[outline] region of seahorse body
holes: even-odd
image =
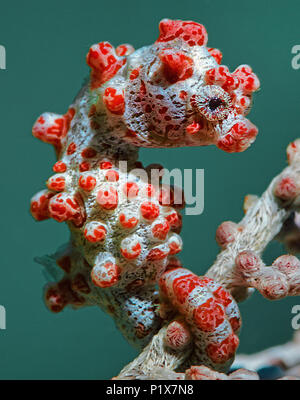
[[[59,312],[68,304],[76,308],[88,305],[98,305],[113,316],[118,327],[132,344],[140,348],[146,345],[163,323],[162,305],[169,303],[175,318],[179,314],[194,338],[193,363],[197,361],[221,370],[226,369],[232,360],[238,341],[236,334],[240,325],[240,318],[234,301],[228,293],[214,284],[183,270],[175,256],[182,250],[182,241],[180,237],[181,219],[178,209],[183,207],[182,195],[175,190],[160,184],[161,168],[154,164],[144,169],[138,160],[138,147],[166,147],[199,146],[213,144],[228,152],[244,151],[255,139],[258,130],[245,116],[250,108],[252,93],[259,88],[259,80],[248,65],[239,66],[233,73],[220,64],[222,56],[219,50],[206,47],[207,35],[202,25],[189,21],[162,20],[160,24],[160,36],[154,44],[135,51],[130,45],[122,45],[114,49],[107,41],[91,46],[86,60],[91,69],[90,80],[81,90],[65,115],[46,113],[40,116],[32,128],[34,136],[54,146],[58,160],[53,167],[55,174],[48,179],[47,188],[33,197],[30,210],[37,221],[51,218],[68,224],[71,234],[70,244],[61,249],[54,256],[44,258],[42,262],[59,280],[46,288],[45,299],[50,311]],[[178,301],[179,293],[187,282],[189,287],[183,300]],[[178,272],[180,276],[191,275],[193,280],[178,281]],[[175,284],[179,282],[183,285],[179,291]],[[199,322],[201,318],[208,319],[207,324]],[[176,328],[169,331],[176,338]],[[156,284],[160,281],[161,295]]]

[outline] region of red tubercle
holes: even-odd
[[[178,233],[180,233],[182,226],[182,215],[178,212],[174,210],[174,211],[165,216],[165,218],[168,222],[172,231]]]
[[[127,215],[125,214],[127,213],[121,213],[119,216],[119,221],[122,227],[127,229],[131,229],[137,226],[137,225],[139,221],[135,216]]]
[[[85,299],[72,290],[71,279],[64,278],[56,284],[51,284],[46,291],[45,296],[45,301],[48,308],[53,312],[57,313],[63,311],[64,307],[70,304],[76,307],[82,306],[85,302]]]
[[[139,186],[134,182],[126,182],[123,187],[123,192],[127,198],[131,199],[136,198],[139,192]]]
[[[38,118],[33,127],[32,132],[35,137],[47,143],[54,145],[57,149],[61,149],[61,143],[62,139],[66,136],[70,126],[70,124],[75,114],[75,109],[71,107],[65,115],[60,115],[52,113],[44,113]]]
[[[219,49],[213,48],[207,48],[208,51],[213,58],[214,56],[215,61],[220,65],[222,60],[222,53]]]
[[[147,184],[142,190],[142,194],[145,195],[145,196],[150,198],[155,196],[156,192],[156,191],[155,187],[151,184]]]
[[[186,130],[187,134],[191,135],[195,135],[196,134],[203,129],[204,126],[203,123],[198,122],[194,122],[190,124],[186,127]]]
[[[125,239],[121,244],[120,250],[123,257],[129,260],[133,260],[137,258],[141,253],[141,245],[138,240],[131,240]],[[127,241],[126,242],[126,243],[123,242]]]
[[[186,91],[182,90],[181,90],[179,94],[180,99],[185,100],[186,99],[188,94],[187,93]]]
[[[116,53],[115,50],[111,44],[107,42],[102,42],[92,46],[89,51],[86,58],[87,64],[92,68],[91,75],[91,89],[95,89],[99,87],[104,83],[114,77],[120,69],[126,62],[126,58],[119,58]]]
[[[213,362],[217,364],[221,364],[226,362],[230,360],[234,355],[236,351],[239,344],[239,340],[237,336],[233,333],[232,333],[225,339],[219,343],[212,343],[207,346],[206,350],[207,354]]]
[[[125,100],[124,91],[122,90],[116,90],[118,89],[111,87],[109,87],[104,90],[103,100],[106,107],[111,113],[116,115],[120,115],[124,114],[125,108]]]
[[[236,152],[240,152],[244,151],[251,145],[258,133],[258,130],[256,126],[252,124],[249,120],[245,119],[235,124],[234,124],[227,134],[219,139],[217,143],[218,148],[227,152],[231,153]]]
[[[79,195],[72,196],[66,193],[60,193],[51,198],[49,202],[49,215],[54,219],[59,222],[72,221],[76,227],[82,226],[86,218],[84,206],[82,201]]]
[[[47,182],[47,186],[49,190],[58,191],[63,191],[65,188],[65,177],[61,175],[57,174],[49,178]]]
[[[251,98],[252,97],[234,93],[231,98],[232,98],[232,104],[233,102],[235,112],[244,116],[248,114],[251,108]]]
[[[109,161],[101,161],[99,165],[100,169],[111,169],[113,166],[113,164]]]
[[[239,87],[239,80],[237,76],[229,72],[229,70],[227,66],[221,65],[219,66],[211,69],[207,71],[206,72],[205,76],[205,80],[208,85],[217,85],[224,89],[226,91],[230,93]]]
[[[71,121],[72,121],[76,113],[76,111],[74,107],[70,107],[67,112],[64,116],[64,117],[66,121],[67,126],[67,130],[69,129]]]
[[[75,153],[77,148],[76,144],[73,142],[71,142],[68,147],[67,150],[67,155],[71,155]]]
[[[60,312],[67,306],[68,302],[66,297],[65,294],[60,291],[56,284],[52,284],[47,290],[45,294],[45,303],[48,308],[51,312],[58,313]]]
[[[61,161],[57,161],[53,166],[53,171],[57,173],[61,173],[66,171],[67,169],[67,167],[65,163]]]
[[[165,248],[159,247],[154,247],[148,252],[147,259],[149,261],[153,261],[162,260],[168,256],[169,252],[164,249]]]
[[[165,240],[170,230],[170,226],[167,220],[163,220],[153,224],[152,229],[151,229],[153,237],[160,240]]]
[[[240,105],[244,108],[249,106],[250,105],[250,101],[248,97],[244,96],[241,96],[239,100]]]
[[[145,220],[152,220],[156,219],[159,215],[160,211],[159,210],[159,206],[154,203],[149,201],[146,201],[141,204],[140,209],[141,214]]]
[[[118,265],[110,261],[103,264],[94,266],[91,272],[91,278],[94,285],[101,288],[105,288],[110,287],[116,284],[118,281],[120,277],[121,270],[119,266]]]
[[[193,60],[182,52],[176,51],[172,49],[164,49],[159,53],[159,57],[163,65],[163,73],[166,79],[170,83],[174,83],[185,80],[189,78],[193,75]]]
[[[260,85],[259,79],[248,65],[241,65],[232,73],[230,73],[227,66],[221,65],[205,72],[205,82],[209,85],[218,85],[230,94],[233,103],[236,111],[240,114],[248,113],[251,102],[251,96],[253,92],[259,89]]]
[[[92,191],[95,187],[97,182],[95,177],[91,175],[80,175],[78,183],[80,187],[81,188],[85,191]]]
[[[96,200],[99,205],[104,209],[107,210],[111,210],[115,209],[118,205],[118,193],[116,189],[111,186],[108,186],[110,187],[104,189],[100,189],[97,194]]]
[[[31,200],[30,211],[34,219],[38,220],[36,221],[41,221],[50,218],[48,207],[50,199],[56,194],[54,193],[49,191],[45,189],[45,190],[38,192]]]
[[[165,42],[171,41],[179,38],[190,46],[196,46],[194,45],[202,46],[207,43],[207,33],[203,25],[196,23],[192,21],[186,21],[176,20],[164,19],[160,22],[159,27],[160,35],[156,42],[156,43]]]
[[[119,179],[119,173],[115,170],[109,169],[111,170],[108,170],[105,174],[105,179],[109,182],[117,182]]]
[[[296,180],[291,176],[284,176],[277,182],[275,186],[274,191],[275,196],[282,200],[286,201],[287,200],[292,200],[298,195],[299,191],[299,189]]]
[[[174,194],[171,187],[169,186],[165,186],[167,187],[161,187],[160,190],[158,198],[159,204],[163,206],[172,206],[174,202]]]
[[[82,162],[79,165],[79,171],[82,172],[89,171],[91,167],[90,168],[90,163],[88,162],[84,162],[86,161]]]
[[[260,86],[260,82],[257,76],[253,73],[252,68],[248,65],[240,65],[233,73],[239,80],[239,86],[242,90],[244,95],[250,95],[254,92],[258,90]]]
[[[121,57],[130,55],[131,54],[134,52],[134,47],[132,45],[128,44],[124,44],[120,45],[116,48],[116,52],[117,56]]]
[[[43,113],[34,124],[32,132],[34,136],[44,142],[54,145],[56,148],[60,148],[62,138],[64,138],[67,133],[65,126],[65,122],[63,116],[57,115],[58,114]]]
[[[131,81],[137,79],[139,76],[141,68],[141,66],[138,67],[132,70],[129,76],[129,78]]]
[[[182,242],[179,236],[174,236],[170,238],[168,242],[169,250],[169,254],[171,255],[175,255],[182,251]]]
[[[107,231],[106,227],[102,224],[95,221],[93,221],[85,225],[84,234],[85,238],[91,243],[102,242],[104,241],[106,237]]]

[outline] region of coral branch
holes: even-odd
[[[273,179],[267,189],[260,198],[249,201],[249,196],[246,197],[246,213],[244,217],[238,224],[239,229],[237,229],[234,235],[235,239],[230,241],[224,250],[220,252],[215,262],[207,272],[207,276],[214,279],[228,289],[235,295],[236,288],[240,286],[237,282],[235,261],[237,256],[244,251],[251,251],[260,256],[268,244],[281,230],[285,221],[287,220],[293,211],[299,207],[298,201],[299,189],[295,191],[289,196],[285,194],[282,198],[278,196],[278,187],[282,186],[282,182],[286,182],[286,179],[293,177],[298,186],[300,182],[300,142],[298,140],[289,145],[287,152],[290,165],[283,170],[278,176]],[[293,145],[297,147],[297,152],[295,149],[293,158],[289,157],[290,149]],[[232,231],[227,234],[232,237]],[[227,241],[223,237],[223,242]]]
[[[186,350],[180,352],[171,350],[170,348],[166,347],[164,343],[167,328],[165,325],[153,338],[152,340],[145,348],[136,359],[126,366],[115,379],[151,379],[157,367],[161,367],[165,369],[165,371],[170,371],[174,370],[186,360],[189,354]]]
[[[238,224],[225,222],[218,228],[216,238],[222,249],[213,265],[207,271],[206,276],[230,291],[237,301],[242,301],[256,288],[261,291],[264,296],[270,299],[282,298],[287,295],[298,295],[300,287],[299,280],[299,260],[293,256],[281,256],[269,267],[265,267],[260,257],[268,244],[282,229],[285,222],[299,207],[300,161],[300,139],[289,145],[287,152],[289,164],[279,175],[272,180],[269,186],[260,198],[252,196],[247,196],[244,205],[246,214]],[[160,376],[168,377],[168,379],[205,379],[225,379],[226,375],[211,370],[203,366],[187,370],[185,375],[181,373],[175,374],[171,371],[179,368],[189,356],[186,351],[171,352],[164,346],[165,326],[153,337],[151,342],[134,361],[124,368],[116,379],[155,379],[157,375],[157,367],[163,367]],[[237,379],[258,379],[249,371],[243,370]]]
[[[297,332],[294,337],[292,341],[278,346],[272,347],[255,354],[247,355],[242,354],[237,356],[235,362],[234,366],[238,366],[242,365],[247,368],[253,370],[258,370],[265,367],[267,365],[277,365],[279,366],[290,374],[294,370],[298,367],[298,372],[299,374],[300,354],[300,332]]]

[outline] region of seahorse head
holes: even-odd
[[[207,47],[207,34],[203,25],[190,21],[163,19],[159,26],[160,35],[154,44],[135,51],[130,45],[121,45],[115,49],[107,41],[92,46],[87,56],[87,63],[92,68],[90,81],[91,97],[94,109],[93,117],[98,118],[114,134],[138,147],[172,147],[214,145],[227,152],[242,152],[255,140],[258,130],[245,116],[250,111],[253,92],[259,88],[260,82],[249,65],[240,65],[232,74],[225,65],[221,65],[222,53],[217,49]]]

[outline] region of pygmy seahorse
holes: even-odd
[[[125,44],[114,48],[108,41],[92,45],[87,55],[87,63],[91,69],[90,78],[64,116],[46,112],[38,118],[33,127],[33,135],[41,140],[54,146],[58,160],[53,167],[55,174],[48,179],[47,188],[34,196],[31,202],[31,212],[36,221],[52,218],[59,222],[67,222],[71,233],[70,243],[41,261],[58,281],[46,285],[45,300],[51,311],[58,312],[68,305],[77,308],[96,304],[113,316],[117,325],[129,342],[140,348],[147,344],[167,318],[172,320],[166,333],[166,345],[173,349],[193,345],[193,363],[204,364],[219,370],[225,370],[232,361],[237,347],[240,322],[238,307],[229,293],[208,278],[201,278],[182,268],[176,256],[182,249],[182,240],[178,234],[181,228],[181,217],[178,210],[183,206],[183,198],[172,188],[161,184],[162,166],[152,165],[145,168],[137,160],[139,147],[170,147],[215,145],[226,152],[242,152],[255,140],[258,130],[245,116],[250,110],[252,93],[259,88],[259,80],[248,65],[241,65],[232,73],[221,63],[222,55],[219,50],[207,47],[207,34],[204,26],[195,22],[163,19],[159,26],[160,34],[155,43],[135,51],[131,45]]]

